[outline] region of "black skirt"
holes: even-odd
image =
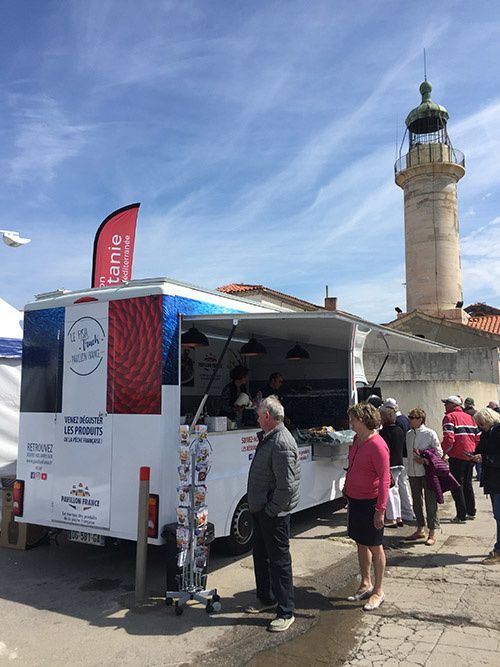
[[[373,523],[376,503],[378,499],[356,499],[348,498],[348,533],[349,537],[359,544],[366,546],[377,546],[382,545],[384,532],[384,528],[379,529],[375,528]]]

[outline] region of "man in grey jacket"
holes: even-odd
[[[249,471],[247,495],[249,507],[254,522],[253,556],[256,587],[257,603],[246,608],[246,613],[256,613],[276,608],[277,616],[268,626],[269,631],[278,632],[288,629],[294,621],[294,595],[291,557],[289,547],[290,525],[290,512],[296,507],[299,497],[300,470],[297,444],[284,424],[284,408],[276,396],[269,396],[260,403],[258,410],[258,422],[263,432]]]

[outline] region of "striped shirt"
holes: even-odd
[[[442,424],[443,432],[443,441],[442,446],[444,453],[453,458],[470,461],[470,459],[464,452],[474,452],[479,439],[480,433],[478,426],[472,417],[463,411],[461,407],[457,406],[444,415]]]

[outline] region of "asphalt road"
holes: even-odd
[[[345,511],[334,512],[330,504],[294,515],[292,549],[297,597],[297,621],[287,633],[275,635],[265,631],[270,616],[247,617],[241,609],[254,599],[254,584],[251,557],[227,557],[216,542],[211,552],[209,586],[218,588],[223,604],[221,613],[209,615],[201,604],[189,604],[182,616],[176,616],[172,608],[164,605],[165,581],[165,554],[162,548],[150,547],[148,553],[148,603],[139,609],[133,606],[135,545],[127,542],[108,544],[103,548],[69,543],[62,534],[56,542],[27,551],[0,549],[0,664],[37,665],[192,665],[203,661],[207,666],[257,664],[255,656],[264,649],[282,651],[284,643],[302,635],[320,619],[327,618],[331,603],[328,599],[351,578],[356,569],[353,547],[345,532]],[[348,640],[345,646],[339,642],[333,664],[340,664],[350,645]],[[347,614],[342,622],[351,623]]]

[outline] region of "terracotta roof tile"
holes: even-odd
[[[500,335],[500,315],[493,315],[492,316],[470,317],[468,324],[472,327],[493,334]]]
[[[263,285],[259,285],[239,284],[233,283],[216,288],[220,292],[232,294],[236,293],[252,291],[259,289],[263,289]]]
[[[303,305],[308,310],[315,310],[319,309],[323,311],[323,307],[276,290],[260,285],[255,285],[235,283],[232,283],[216,288],[217,291],[230,294],[239,294],[247,292],[257,291],[280,298],[298,305]]]

